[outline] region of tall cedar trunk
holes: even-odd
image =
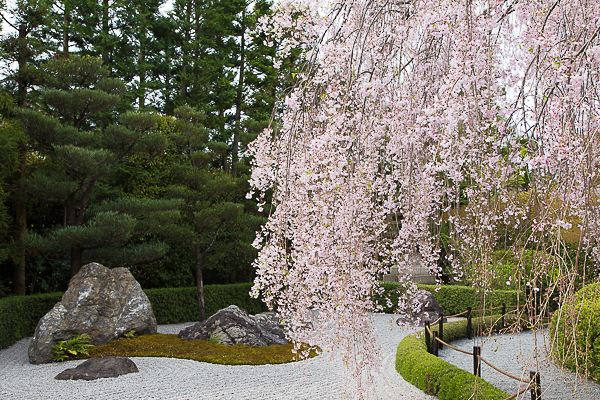
[[[19,24],[19,32],[18,41],[20,45],[17,57],[18,67],[19,72],[24,73],[27,65],[27,54],[28,50],[26,45],[24,43],[28,34],[27,27],[25,23]],[[18,85],[17,92],[17,106],[22,107],[26,104],[27,87],[27,83],[19,73],[17,80]]]
[[[69,53],[69,19],[70,9],[69,2],[65,1],[63,7],[64,5],[63,24],[63,39],[62,37],[63,45],[63,52],[65,55]]]
[[[238,149],[239,137],[241,126],[241,113],[243,92],[245,61],[245,34],[244,36],[245,28],[245,10],[242,12],[241,29],[240,63],[239,74],[239,78],[237,91],[236,104],[235,125],[232,149],[232,163],[231,174],[235,179],[236,173],[236,164],[238,161]]]
[[[139,72],[140,70],[139,76],[140,82],[139,109],[142,110],[145,106],[145,90],[146,82],[145,59],[145,50],[144,45],[140,43],[141,49],[140,47],[139,63],[140,67]]]
[[[228,153],[226,152],[225,151],[221,158],[221,161],[223,170],[226,174],[229,173]],[[224,120],[224,110],[220,108],[219,113],[219,120],[222,121]],[[221,127],[221,128],[223,132],[225,128],[224,123]]]
[[[82,266],[82,257],[83,249],[79,247],[71,247],[71,270],[70,274],[71,278],[75,276],[78,273]]]
[[[140,90],[139,99],[139,110],[145,109],[145,98],[146,76],[146,69],[145,60],[146,62],[145,53],[145,40],[143,34],[140,38],[140,42],[139,59],[138,61],[139,65],[139,86]],[[142,12],[145,20],[147,20],[146,9],[142,4]]]
[[[166,73],[165,78],[165,95],[164,93],[165,103],[163,111],[163,112],[168,115],[172,114],[171,107],[171,92],[170,73],[169,69]]]
[[[199,320],[200,322],[205,320],[205,307],[203,286],[202,267],[202,261],[204,253],[197,249],[196,252],[196,277],[198,300]]]
[[[25,143],[20,143],[19,148],[20,159],[19,168],[19,174],[16,191],[15,202],[15,218],[16,230],[15,234],[16,246],[16,253],[13,257],[14,268],[13,275],[13,292],[18,295],[25,295],[25,267],[26,263],[24,239],[26,231],[26,214],[27,204],[25,192],[25,180],[27,165],[27,149]],[[27,65],[27,47],[24,43],[28,34],[27,25],[23,23],[19,25],[19,33],[18,40],[20,44],[17,59],[19,72],[24,72]],[[26,105],[27,87],[27,83],[19,74],[17,92],[17,106],[22,107]]]
[[[24,238],[26,231],[26,214],[27,204],[25,194],[25,176],[27,164],[27,150],[24,142],[19,145],[20,160],[19,169],[19,175],[17,183],[17,195],[15,201],[15,217],[17,250],[13,260],[14,265],[13,282],[13,292],[17,295],[25,295],[25,272],[26,260],[25,253]]]
[[[110,68],[109,57],[108,43],[109,31],[109,0],[103,0],[102,13],[102,35],[103,33],[102,41],[103,45],[102,54],[102,59],[103,63],[106,67]]]
[[[180,91],[181,98],[184,100],[186,98],[188,87],[188,79],[187,75],[188,69],[187,70],[189,57],[187,54],[187,51],[184,51],[182,58],[183,63],[182,68],[182,79]],[[190,26],[191,12],[191,1],[188,1],[186,8],[185,24],[184,43],[184,47],[189,45],[191,38]]]
[[[198,62],[200,51],[200,13],[198,9],[198,3],[196,2],[194,12],[194,43],[193,62],[193,66],[192,70],[195,72],[198,71]]]

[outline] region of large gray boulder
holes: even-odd
[[[61,380],[93,380],[101,378],[117,377],[126,374],[140,372],[134,362],[128,358],[124,357],[108,356],[107,357],[97,358],[92,358],[85,361],[76,367],[67,369],[58,374],[54,379]]]
[[[126,268],[109,269],[96,262],[84,266],[71,280],[68,288],[61,300],[39,321],[28,351],[30,363],[39,364],[51,362],[53,355],[50,349],[60,341],[66,340],[77,334],[87,333],[90,337],[89,342],[94,345],[105,344],[133,330],[138,334],[152,334],[157,332],[157,326],[150,302],[138,283]]]
[[[204,321],[198,323],[182,330],[178,336],[183,339],[188,340],[207,340],[211,339],[227,345],[242,344],[250,346],[268,346],[288,343],[285,336],[283,329],[275,313],[263,313],[255,316],[249,315],[245,310],[233,305],[221,310]]]

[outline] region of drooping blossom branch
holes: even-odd
[[[282,115],[249,147],[254,159],[251,186],[262,206],[265,191],[273,190],[271,216],[254,243],[260,250],[253,293],[277,309],[297,340],[316,343],[324,349],[340,348],[356,380],[356,396],[364,396],[364,371],[379,365],[368,313],[381,310],[371,299],[382,290],[378,280],[394,266],[406,271],[410,256],[418,252],[433,274],[439,274],[438,250],[431,226],[448,225],[454,278],[466,277],[485,294],[496,278],[491,253],[500,248],[513,250],[520,260],[513,274],[515,281],[539,286],[543,275],[551,289],[572,290],[576,273],[560,255],[564,231],[576,225],[582,233],[577,256],[591,255],[596,262],[600,256],[596,240],[600,233],[597,191],[600,150],[599,130],[600,10],[596,1],[402,0],[282,1],[272,18],[263,20],[262,29],[276,42],[282,58],[295,48],[303,48],[306,63],[293,88],[285,96]],[[521,260],[525,248],[535,248],[553,256],[541,258],[533,270],[523,271]],[[400,233],[392,240],[385,240],[389,223],[396,224]]]

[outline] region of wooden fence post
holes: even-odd
[[[530,301],[530,289],[527,285],[526,288],[525,293],[526,291],[525,307],[527,318],[528,323],[529,323],[531,318]]]
[[[530,380],[535,384],[531,387],[530,391],[531,395],[531,400],[541,400],[541,389],[540,374],[535,371],[530,371]]]
[[[472,339],[472,319],[471,321],[472,315],[472,307],[467,307],[467,337],[468,339]]]
[[[429,327],[429,322],[426,321],[425,324],[425,338],[427,350],[427,352],[431,354],[432,353],[432,349],[431,347],[429,330],[430,326]]]
[[[504,303],[502,303],[502,320],[501,318],[502,324],[502,329],[506,328],[505,327],[505,320],[506,308],[506,304]]]
[[[432,354],[437,357],[438,356],[439,342],[436,340],[438,336],[438,332],[437,331],[433,331],[432,346]]]
[[[481,354],[481,348],[478,346],[473,346],[473,355],[474,375],[480,377],[481,377],[481,361],[479,357]]]
[[[438,335],[440,339],[440,340],[444,340],[443,337],[443,330],[444,318],[444,314],[442,313],[440,313],[440,318],[439,322]],[[439,344],[439,349],[443,349],[443,345],[440,341]]]

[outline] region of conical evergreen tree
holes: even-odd
[[[252,235],[265,219],[246,212],[243,204],[235,201],[238,197],[238,188],[240,184],[218,168],[213,168],[212,163],[218,160],[228,147],[225,143],[209,140],[208,130],[202,126],[203,113],[188,106],[178,107],[174,112],[179,122],[179,133],[174,138],[185,154],[185,162],[177,166],[175,172],[182,184],[171,189],[172,196],[186,201],[181,208],[184,218],[176,238],[195,253],[195,276],[198,294],[199,320],[205,320],[203,270],[221,259],[239,242],[248,243],[248,231]],[[227,241],[221,240],[227,235]]]

